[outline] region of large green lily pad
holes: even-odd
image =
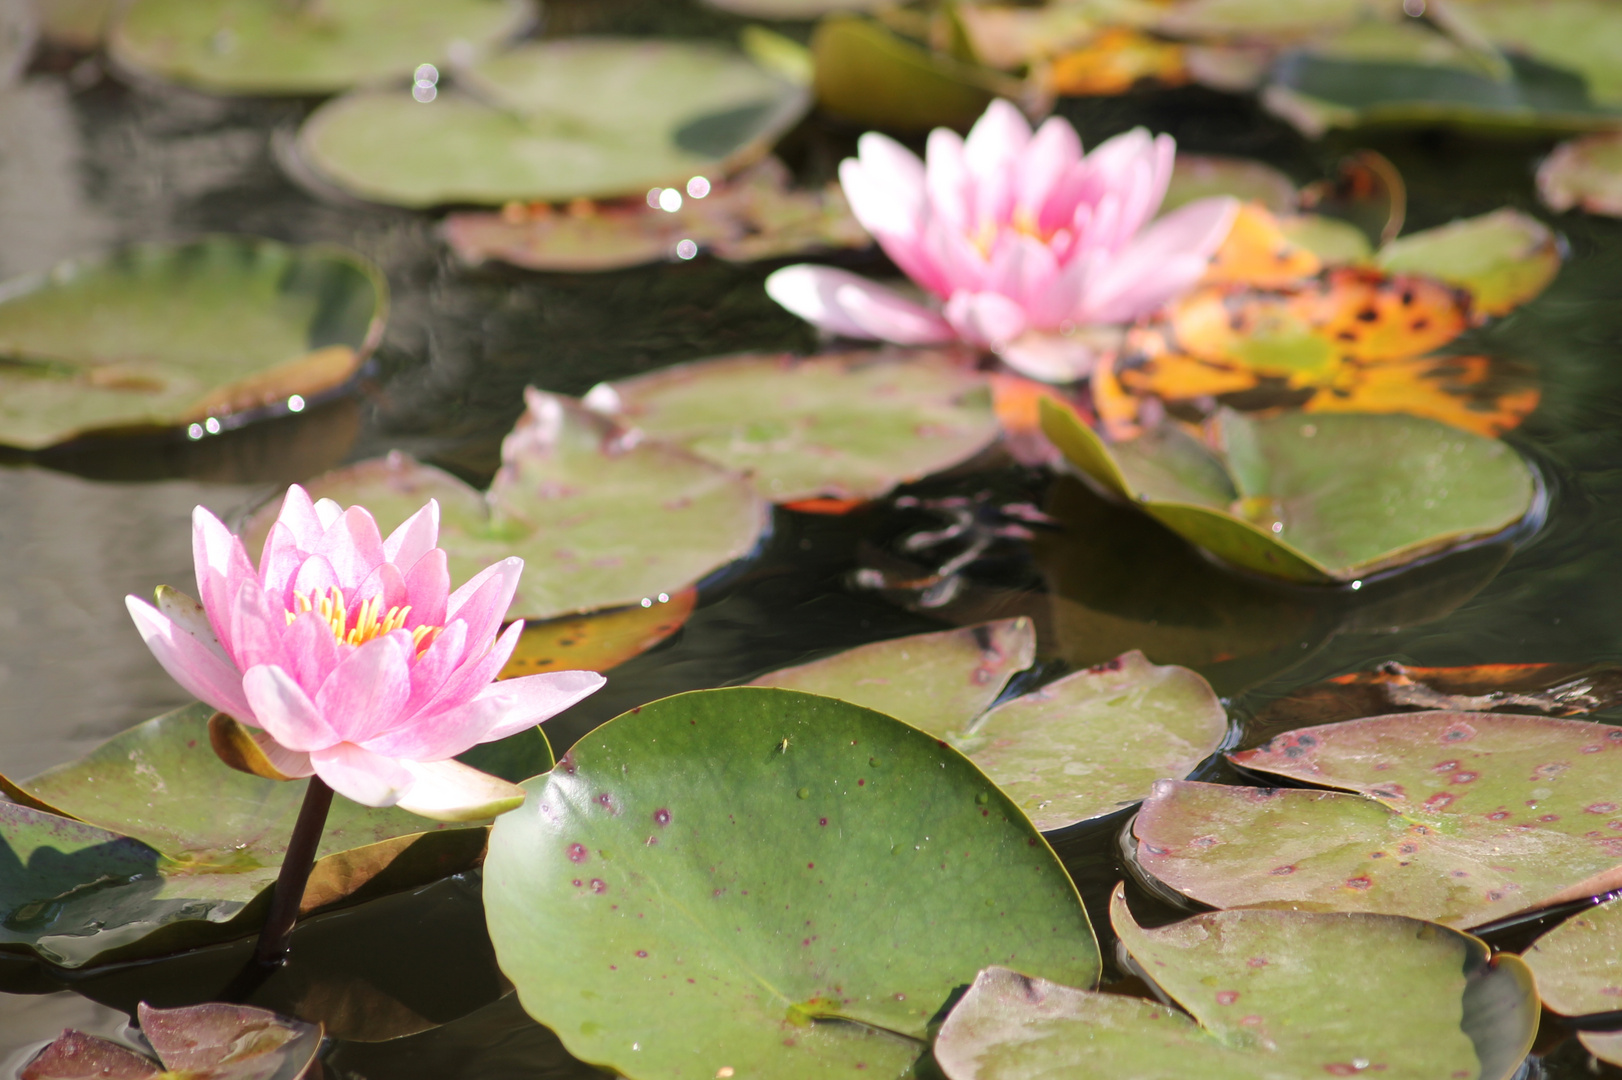
[[[114,24],[108,48],[118,64],[144,74],[222,94],[328,94],[363,84],[408,77],[420,64],[459,62],[514,35],[535,17],[528,0],[189,0],[133,0]]]
[[[1519,715],[1436,711],[1375,717],[1288,732],[1260,748],[1229,755],[1240,766],[1349,792],[1162,782],[1134,823],[1142,869],[1174,888],[1213,906],[1254,905],[1403,914],[1467,928],[1622,886],[1622,728],[1583,721]]]
[[[1046,832],[1125,809],[1144,798],[1158,779],[1184,776],[1217,748],[1227,732],[1227,714],[1206,680],[1184,667],[1152,665],[1141,652],[1133,651],[1092,669],[1082,670],[994,708],[953,742]]]
[[[20,875],[0,897],[4,923],[15,932],[0,943],[21,945],[62,966],[166,952],[255,931],[289,841],[306,784],[261,779],[226,767],[210,749],[207,706],[192,705],[145,722],[117,736],[82,759],[21,782],[0,777],[5,792],[20,803],[2,828]],[[483,848],[483,825],[444,825],[401,810],[364,807],[336,795],[301,908],[311,911],[423,884],[475,864]],[[550,750],[537,730],[470,751],[469,761],[510,778],[523,779],[551,766]]]
[[[850,649],[817,661],[768,673],[752,681],[751,685],[777,687],[830,696],[887,714],[940,738],[960,734],[994,702],[1012,676],[1030,666],[1035,657],[1036,635],[1030,619],[1016,618],[878,642]]]
[[[1240,567],[1287,580],[1322,583],[1351,581],[1510,527],[1532,510],[1537,490],[1532,471],[1508,445],[1429,419],[1401,414],[1318,413],[1308,416],[1291,412],[1252,417],[1223,409],[1217,421],[1222,456],[1173,425],[1109,447],[1073,412],[1045,400],[1041,403],[1043,430],[1073,465],[1111,492],[1131,501],[1191,542]]]
[[[214,417],[213,430],[297,395],[312,397],[346,382],[382,336],[388,289],[380,271],[353,253],[326,244],[297,248],[262,239],[220,236],[181,245],[135,245],[104,256],[81,259],[0,286],[0,443],[33,450],[94,431],[203,423]]]
[[[517,555],[527,560],[508,618],[541,619],[631,604],[676,594],[719,567],[754,550],[770,513],[744,478],[665,443],[638,439],[569,399],[530,390],[528,411],[502,445],[503,465],[486,495],[445,473],[397,452],[324,474],[305,485],[313,497],[367,507],[386,534],[434,497],[441,507],[440,545],[447,551],[452,582],[460,583],[501,558]],[[258,553],[279,509],[267,504],[242,528],[248,551]]]
[[[1111,922],[1137,968],[1191,1016],[1158,1002],[1075,989],[1001,968],[984,970],[943,1024],[934,1050],[949,1080],[1029,1080],[1081,1076],[1129,1076],[1137,1080],[1180,1080],[1192,1076],[1240,1080],[1369,1075],[1423,1080],[1439,1077],[1504,1080],[1518,1068],[1536,1034],[1538,1015],[1531,975],[1515,956],[1494,957],[1483,941],[1417,920],[1371,915],[1331,916],[1295,912],[1229,911],[1205,914],[1162,928],[1147,931],[1133,921],[1118,887],[1111,906]]]
[[[761,157],[808,109],[809,92],[773,76],[733,50],[709,43],[586,37],[528,44],[458,71],[460,90],[447,90],[423,104],[404,91],[359,91],[322,106],[304,124],[297,141],[298,157],[320,178],[369,200],[414,207],[451,203],[495,204],[643,195],[652,187],[684,187],[695,174],[713,180]]]
[[[822,496],[871,500],[897,485],[955,465],[987,447],[999,433],[986,382],[963,355],[949,350],[857,350],[802,359],[783,354],[750,354],[675,366],[595,389],[586,403],[654,437],[674,442],[705,458],[748,473],[763,496],[780,503]]]
[[[1569,1016],[1622,1011],[1622,899],[1615,899],[1577,913],[1535,941],[1523,957],[1536,976],[1539,992],[1544,1004],[1554,1012]]]
[[[1538,190],[1545,204],[1555,211],[1566,211],[1575,207],[1590,213],[1622,218],[1622,132],[1608,132],[1580,138],[1560,144],[1537,170]]]
[[[767,158],[732,180],[714,185],[703,198],[688,196],[674,212],[650,205],[645,198],[584,213],[556,213],[547,205],[505,207],[501,212],[462,212],[449,215],[444,226],[445,239],[464,261],[476,264],[492,258],[538,271],[591,272],[691,257],[702,251],[735,262],[787,256],[812,250],[868,247],[872,239],[852,215],[837,183],[818,190],[790,190],[788,170],[775,158]]]
[[[1541,293],[1559,271],[1561,259],[1553,232],[1535,218],[1507,207],[1497,211],[1395,239],[1380,249],[1374,263],[1389,273],[1427,275],[1469,290],[1476,310],[1492,315],[1504,314]]]
[[[499,962],[531,1015],[553,1029],[575,1056],[638,1078],[737,1076],[826,1077],[830,1070],[864,1069],[867,1075],[899,1077],[922,1052],[930,1020],[958,987],[989,963],[1015,963],[1046,977],[1091,986],[1100,970],[1097,947],[1072,883],[1031,824],[967,760],[929,735],[879,713],[833,699],[778,689],[743,687],[686,693],[635,709],[586,736],[550,775],[530,782],[527,804],[499,822],[485,866],[486,911]]]

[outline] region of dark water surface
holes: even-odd
[[[228,517],[327,467],[398,447],[482,483],[495,468],[500,439],[520,413],[524,385],[578,395],[598,381],[735,350],[815,348],[814,334],[767,299],[760,282],[772,266],[736,267],[709,259],[596,275],[547,275],[455,264],[427,215],[317,199],[284,177],[274,150],[314,103],[224,100],[113,81],[84,56],[45,54],[21,84],[0,90],[0,271],[7,277],[110,244],[229,231],[350,245],[386,269],[394,296],[386,341],[352,395],[192,445],[180,437],[87,445],[0,459],[0,771],[25,776],[80,755],[111,734],[187,700],[147,653],[124,613],[123,595],[191,581],[188,513],[199,502]],[[1538,465],[1551,495],[1546,525],[1515,543],[1460,553],[1350,595],[1263,585],[1216,569],[1165,530],[1081,487],[989,457],[906,493],[982,497],[987,516],[999,502],[1037,501],[1061,524],[1031,544],[1001,543],[970,569],[951,603],[926,609],[914,593],[857,587],[856,570],[912,573],[899,539],[934,522],[927,512],[886,502],[838,519],[780,512],[764,552],[717,581],[676,639],[612,672],[606,690],[547,726],[558,751],[619,711],[671,693],[721,684],[864,641],[1018,613],[1037,621],[1044,678],[1133,649],[1202,671],[1230,702],[1240,743],[1262,736],[1246,719],[1291,688],[1391,659],[1418,665],[1622,661],[1622,222],[1544,213],[1571,248],[1566,268],[1545,295],[1477,334],[1471,345],[1540,371],[1543,403],[1511,440]],[[312,921],[297,934],[294,960],[254,1001],[322,1020],[340,1037],[326,1068],[342,1079],[596,1076],[521,1012],[492,962],[474,874]],[[1374,134],[1310,144],[1245,102],[1196,90],[1064,104],[1088,144],[1141,122],[1176,135],[1183,149],[1264,157],[1302,182],[1327,176],[1352,146],[1371,146],[1393,159],[1409,183],[1411,229],[1508,205],[1539,214],[1530,178],[1549,142],[1476,140],[1446,133]],[[114,1036],[138,1000],[180,1005],[214,996],[247,952],[241,943],[153,963],[64,977],[0,961],[0,1078],[66,1026]],[[555,3],[547,31],[735,33],[733,19],[675,3]],[[1117,819],[1057,844],[1106,936],[1103,901],[1122,872]],[[790,136],[781,151],[803,179],[826,179],[856,133],[814,118]],[[1533,1076],[1592,1077],[1587,1055],[1551,1021],[1540,1038]],[[1502,931],[1494,943],[1521,948],[1530,929]],[[879,267],[875,255],[853,255],[851,266]]]

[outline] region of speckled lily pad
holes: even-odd
[[[309,1074],[322,1043],[323,1027],[254,1007],[216,1002],[161,1010],[141,1002],[136,1010],[141,1032],[161,1061],[161,1065],[119,1044],[72,1030],[65,1031],[23,1068],[18,1080],[175,1080],[299,1080]]]

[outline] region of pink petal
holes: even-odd
[[[414,781],[412,774],[400,763],[366,750],[352,743],[343,742],[310,754],[310,761],[315,773],[338,793],[361,805],[376,807],[393,806]]]
[[[242,687],[255,716],[255,724],[262,728],[281,746],[298,752],[312,752],[332,745],[340,739],[290,673],[277,666],[262,665],[251,669],[243,676]]]
[[[844,159],[839,170],[842,187],[852,212],[867,230],[876,235],[883,233],[908,236],[916,232],[925,208],[923,163],[914,154],[891,138],[875,132],[868,132],[858,139],[858,159]]]
[[[297,570],[292,583],[292,591],[301,594],[312,602],[329,594],[331,589],[341,587],[337,573],[327,558],[321,555],[310,555]],[[349,598],[345,596],[346,604]]]
[[[257,578],[241,582],[230,610],[231,655],[237,668],[244,671],[261,664],[282,664],[284,655],[281,642],[287,626],[285,612],[271,607]]]
[[[594,671],[560,671],[526,676],[494,683],[481,694],[498,695],[507,701],[508,715],[487,733],[485,741],[502,739],[539,724],[579,702],[606,684],[606,679]]]
[[[359,605],[376,598],[379,605],[378,610],[380,614],[385,614],[392,608],[404,606],[407,602],[408,590],[402,571],[391,563],[385,562],[375,567],[351,594],[346,592],[345,597],[351,613],[358,616]]]
[[[439,690],[422,710],[422,714],[430,714],[453,708],[473,699],[493,681],[507,662],[521,635],[524,623],[516,620],[486,652],[475,652],[476,645],[470,634],[468,652],[462,663],[449,675]]]
[[[384,559],[404,570],[409,568],[436,546],[440,521],[440,509],[436,499],[431,500],[403,523],[383,542]]]
[[[954,231],[965,231],[971,222],[973,182],[965,159],[963,138],[948,129],[936,128],[928,136],[926,147],[925,183],[932,225],[943,226]]]
[[[469,648],[482,651],[485,643],[496,634],[514,595],[524,564],[520,557],[508,557],[478,573],[448,597],[446,608],[446,620],[462,620],[467,624]]]
[[[286,608],[291,607],[295,578],[308,557],[308,551],[298,545],[290,528],[280,522],[273,524],[267,536],[260,562],[260,576],[266,591],[273,601]]]
[[[235,656],[230,637],[230,611],[240,584],[245,580],[259,580],[239,540],[206,508],[198,506],[193,511],[193,551],[199,599],[207,611],[216,635],[227,652]]]
[[[446,625],[411,666],[412,691],[402,712],[413,717],[422,712],[439,694],[448,679],[462,664],[467,644],[467,628],[465,623],[456,621]]]
[[[168,586],[160,586],[155,592],[155,605],[158,612],[173,623],[177,629],[193,637],[223,661],[229,663],[229,658],[214,631],[204,608],[195,600],[180,591]]]
[[[1016,164],[1032,137],[1029,124],[1017,107],[1003,99],[995,99],[971,128],[964,145],[964,160],[975,185],[973,196],[976,222],[1006,222],[1011,215],[1016,187]]]
[[[326,531],[312,551],[327,558],[346,592],[359,585],[384,558],[382,539],[375,521],[370,513],[362,507],[352,506],[344,512]]]
[[[323,498],[316,501],[313,506],[323,534],[343,515],[343,508],[331,498]]]
[[[296,779],[311,776],[314,770],[307,753],[289,750],[278,743],[264,730],[252,730],[249,734],[275,768],[285,776]]]
[[[998,355],[1008,366],[1029,377],[1049,383],[1068,383],[1086,376],[1093,366],[1098,354],[1087,340],[1054,334],[1029,331],[999,348]]]
[[[1047,330],[1059,329],[1066,321],[1078,323],[1084,321],[1084,298],[1110,264],[1110,256],[1106,252],[1096,249],[1083,253],[1069,262],[1038,296],[1027,307],[1027,314],[1033,326]]]
[[[413,629],[419,625],[443,626],[446,618],[446,606],[450,585],[447,556],[444,550],[436,547],[425,554],[409,567],[404,579],[407,601],[412,610],[406,626]]]
[[[400,808],[434,820],[453,822],[484,820],[515,809],[524,801],[525,791],[516,785],[453,760],[428,763],[406,761],[400,763],[411,776],[411,783],[399,797],[397,804]]]
[[[319,688],[337,667],[342,654],[329,623],[316,612],[310,611],[297,616],[282,634],[283,664],[300,686],[310,688]]]
[[[1017,204],[1045,234],[1063,223],[1069,216],[1068,211],[1047,221],[1050,198],[1059,188],[1064,179],[1082,158],[1082,150],[1080,140],[1071,124],[1061,117],[1053,116],[1044,121],[1026,147],[1019,165],[1017,180]]]
[[[490,698],[461,701],[445,711],[423,713],[393,731],[382,733],[363,742],[368,750],[404,761],[435,761],[451,758],[488,739],[488,732],[506,716],[506,699]]]
[[[766,292],[782,306],[814,324],[847,337],[883,340],[910,345],[936,344],[954,340],[952,329],[935,312],[890,290],[850,272],[829,267],[801,264],[777,270],[766,278]]]
[[[1011,299],[1023,309],[1035,299],[1043,295],[1060,272],[1057,262],[1047,247],[1035,238],[1006,230],[999,238],[991,263],[985,287],[986,291],[998,293]]]
[[[296,483],[289,486],[277,517],[277,523],[283,526],[293,543],[302,548],[308,549],[318,542],[326,529],[306,490]]]
[[[247,724],[259,723],[243,691],[241,673],[228,661],[192,634],[185,631],[145,602],[134,596],[126,597],[127,608],[144,641],[160,664],[188,693]]]
[[[1215,197],[1191,202],[1156,221],[1120,253],[1085,300],[1085,316],[1092,321],[1125,322],[1145,314],[1192,287],[1202,274],[1211,255],[1226,237],[1238,208],[1237,200],[1227,197]]]
[[[966,289],[952,295],[944,310],[945,317],[964,339],[984,347],[994,348],[1016,337],[1025,330],[1027,321],[1023,311],[1018,304],[1008,298],[993,292],[970,293]]]
[[[343,657],[315,694],[315,706],[341,740],[358,743],[388,731],[400,718],[412,686],[408,659],[413,649],[410,633],[396,631],[367,642]]]

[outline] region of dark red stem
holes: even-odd
[[[276,882],[269,913],[255,948],[253,963],[263,968],[278,967],[286,958],[289,940],[297,918],[333,797],[333,790],[316,775],[309,778],[305,796]]]

